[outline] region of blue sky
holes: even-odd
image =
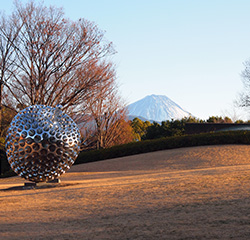
[[[240,74],[244,68],[243,62],[250,58],[250,0],[211,0],[207,1],[195,0],[125,0],[44,0],[46,6],[52,5],[63,8],[67,17],[72,19],[85,18],[96,23],[99,28],[106,31],[105,35],[108,40],[113,42],[117,53],[112,59],[117,67],[117,75],[121,93],[127,103],[131,103],[151,94],[159,94],[167,96],[198,118],[205,119],[213,115],[233,115],[233,102],[243,87]],[[8,14],[12,11],[12,1],[3,1],[0,8]],[[242,113],[236,109],[237,114],[240,118]]]

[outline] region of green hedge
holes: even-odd
[[[201,134],[189,135],[173,137],[162,138],[153,140],[148,140],[121,145],[106,149],[81,152],[76,160],[75,164],[78,164],[91,162],[120,157],[138,154],[156,151],[176,148],[209,145],[236,144],[250,144],[250,131],[231,131],[229,132],[205,133]],[[2,170],[4,174],[0,175],[0,177],[6,177],[15,175],[14,171],[11,171],[8,163],[6,157],[5,151],[0,149],[0,155]]]
[[[12,176],[16,175],[10,168],[10,166],[7,160],[7,159],[6,155],[5,150],[0,148],[0,178]]]
[[[75,164],[91,162],[125,156],[156,151],[176,148],[197,146],[208,145],[236,144],[250,144],[250,131],[229,131],[231,132],[226,132],[206,133],[190,135],[163,138],[152,140],[148,140],[121,145],[106,149],[81,152],[76,160]]]

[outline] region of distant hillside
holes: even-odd
[[[173,101],[166,96],[162,95],[150,95],[142,99],[127,106],[128,108],[129,116],[137,117],[142,118],[153,121],[157,121],[159,122],[174,119],[181,119],[185,117],[189,117],[191,115],[190,113],[186,111]]]

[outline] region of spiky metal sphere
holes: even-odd
[[[35,105],[26,108],[17,114],[12,121],[7,133],[6,142],[6,152],[9,163],[14,172],[26,179],[35,182],[40,182],[49,181],[59,177],[61,175],[72,166],[80,150],[80,133],[78,127],[70,117],[61,111],[61,106],[53,107],[41,105]]]

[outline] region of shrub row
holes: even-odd
[[[250,144],[250,131],[229,131],[231,132],[226,132],[206,133],[190,135],[171,137],[162,138],[153,140],[148,140],[121,145],[106,149],[96,150],[81,152],[76,160],[75,164],[91,162],[120,157],[150,152],[177,148],[207,145],[237,144]]]
[[[76,160],[75,164],[78,164],[91,162],[120,157],[150,152],[177,148],[207,145],[237,144],[250,144],[250,131],[232,131],[230,132],[204,133],[200,134],[190,135],[171,137],[162,138],[153,140],[148,140],[121,145],[106,149],[96,150],[81,152]],[[8,177],[16,174],[11,170],[6,158],[5,150],[0,149],[0,156],[1,172],[0,177]]]

